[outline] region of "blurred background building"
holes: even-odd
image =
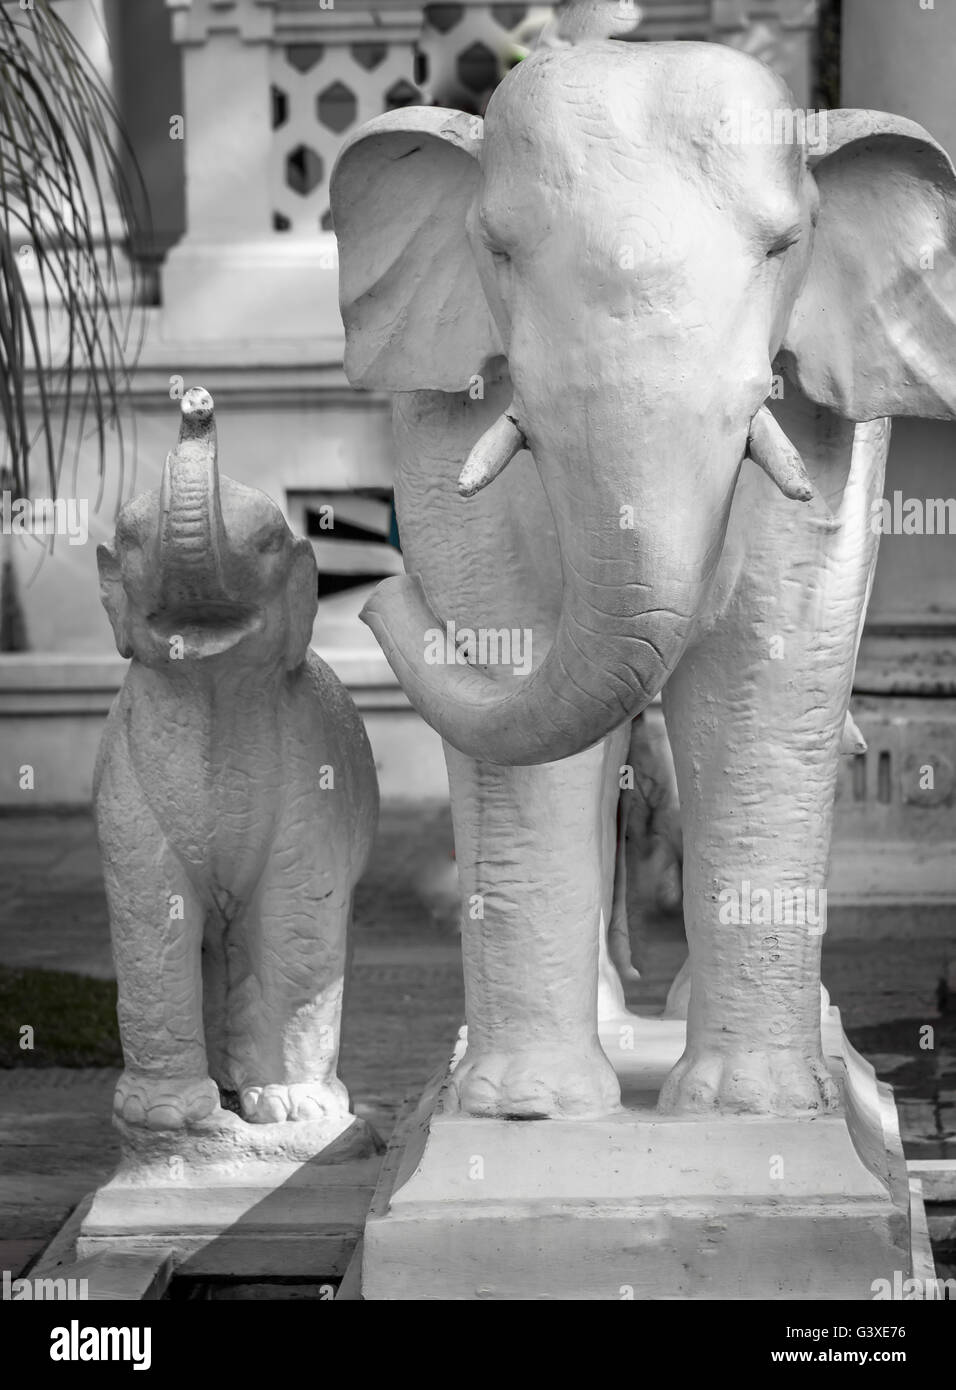
[[[315,545],[321,579],[314,643],[350,686],[368,724],[385,796],[443,796],[446,776],[439,741],[411,709],[357,613],[371,587],[401,566],[392,512],[387,400],[351,390],[342,371],[343,335],[337,305],[337,254],[328,201],[328,178],[340,145],[362,122],[384,111],[425,102],[481,113],[496,84],[552,15],[549,7],[469,1],[421,6],[390,0],[61,0],[55,5],[114,92],[151,203],[152,223],[129,248],[139,270],[145,334],[128,401],[127,468],[109,467],[102,490],[93,453],[81,448],[75,470],[63,473],[63,494],[91,499],[90,543],[44,551],[35,541],[5,538],[5,604],[16,584],[16,610],[4,624],[8,646],[30,649],[0,654],[0,807],[82,805],[87,801],[95,746],[123,668],[98,599],[94,546],[111,536],[118,504],[155,484],[178,427],[176,400],[189,385],[202,384],[216,397],[223,471],[270,493]],[[844,765],[831,896],[865,903],[956,900],[956,536],[886,536],[859,664],[854,709],[870,747]],[[868,106],[910,115],[956,152],[956,112],[950,80],[956,45],[956,6],[939,0],[620,0],[635,22],[627,40],[692,39],[729,43],[770,63],[789,80],[798,107]],[[903,421],[897,426],[886,496],[946,498],[955,492],[952,426]],[[16,770],[25,762],[36,768],[34,791],[21,791]],[[932,789],[921,786],[926,765],[934,769]]]

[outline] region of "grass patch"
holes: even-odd
[[[122,1066],[116,1011],[117,990],[115,982],[42,969],[11,969],[0,965],[0,1068],[24,1067],[107,1067]],[[27,1026],[33,1028],[33,1048],[21,1046],[22,1029]]]

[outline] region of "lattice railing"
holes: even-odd
[[[553,7],[471,0],[415,6],[392,0],[254,0],[166,0],[175,17],[174,34],[184,46],[185,81],[189,84],[190,48],[232,34],[244,46],[264,47],[268,92],[263,92],[263,119],[272,123],[268,184],[271,213],[265,233],[308,235],[330,230],[327,180],[343,139],[367,119],[395,107],[418,103],[445,105],[481,114],[494,88],[553,13]],[[744,48],[776,66],[790,80],[800,100],[805,98],[818,0],[618,0],[621,16],[635,20],[630,39],[711,39]]]
[[[390,42],[386,33],[347,43],[297,43],[274,48],[272,56],[270,102],[274,147],[272,191],[274,231],[308,232],[332,229],[328,203],[328,177],[344,137],[372,116],[410,104],[438,104],[480,114],[493,90],[517,56],[517,29],[529,16],[530,6],[511,4],[436,4],[424,8],[416,42]],[[551,13],[550,6],[535,10],[543,21]]]
[[[273,144],[272,196],[274,230],[302,232],[331,229],[327,182],[337,153],[345,136],[363,122],[382,112],[422,101],[422,93],[415,81],[415,56],[406,45],[391,45],[383,41],[363,41],[346,45],[297,44],[275,49],[272,55],[270,97]]]

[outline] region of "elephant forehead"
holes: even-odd
[[[785,82],[759,61],[722,45],[690,42],[642,44],[606,41],[554,50],[536,50],[510,73],[491,99],[486,118],[485,175],[496,174],[506,165],[514,175],[533,168],[544,183],[558,187],[594,173],[594,160],[603,152],[616,161],[635,159],[638,172],[647,177],[655,165],[700,172],[726,186],[740,184],[747,188],[775,182],[793,188],[804,168],[803,129],[793,110],[793,99]],[[760,113],[779,113],[781,127],[795,136],[788,142],[748,138],[758,129]]]

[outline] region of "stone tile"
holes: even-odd
[[[9,1271],[12,1278],[19,1277],[29,1264],[40,1252],[46,1243],[44,1239],[32,1239],[6,1240],[0,1239],[0,1272]]]
[[[906,1156],[909,1160],[951,1160],[956,1159],[956,1142],[950,1142],[942,1138],[934,1139],[911,1138],[904,1138],[904,1148]]]
[[[881,1079],[890,1079],[894,1072],[905,1066],[910,1065],[913,1060],[911,1054],[877,1053],[870,1050],[867,1059],[874,1067]]]
[[[936,1140],[938,1132],[935,1105],[931,1102],[898,1098],[900,1122],[904,1146],[911,1141]]]

